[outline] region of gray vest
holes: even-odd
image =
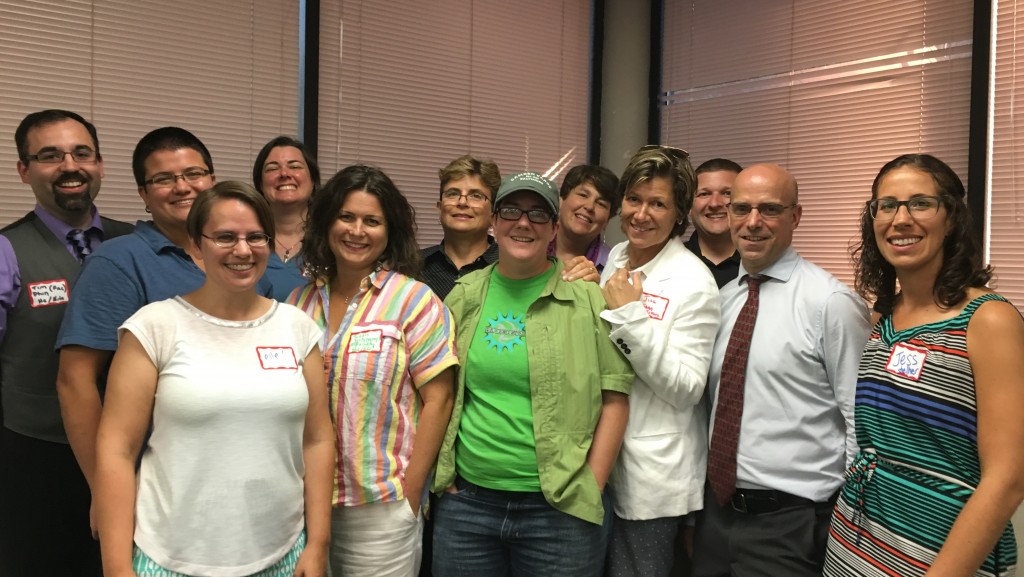
[[[70,293],[82,266],[68,251],[63,239],[59,239],[31,212],[1,231],[10,241],[17,259],[21,282],[18,300],[7,316],[7,331],[0,349],[0,391],[2,395],[3,425],[9,429],[27,436],[52,442],[67,443],[56,388],[58,354],[54,347]],[[105,239],[130,233],[134,226],[101,217]]]

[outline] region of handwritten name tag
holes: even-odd
[[[66,279],[58,279],[31,283],[27,284],[30,306],[34,308],[53,305],[64,304],[69,301],[69,294],[68,285]]]
[[[643,305],[649,317],[656,320],[661,320],[663,319],[670,301],[667,298],[647,293],[643,293],[642,298]]]
[[[916,381],[920,378],[928,352],[927,350],[900,343],[894,347],[885,369],[890,372],[899,375],[904,376]]]
[[[348,353],[373,352],[380,352],[383,333],[381,329],[375,329],[352,334],[349,344]]]
[[[261,366],[265,370],[290,369],[298,369],[298,364],[294,350],[290,347],[257,347],[257,351]]]

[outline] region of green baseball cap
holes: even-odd
[[[503,178],[495,198],[494,204],[495,210],[506,196],[518,191],[529,191],[540,195],[550,207],[552,215],[557,216],[559,211],[559,196],[557,188],[552,181],[537,173],[528,171],[513,174]]]

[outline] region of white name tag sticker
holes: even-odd
[[[663,320],[665,314],[670,301],[667,298],[647,293],[643,293],[642,298],[643,305],[649,317],[656,320]]]
[[[69,291],[66,279],[57,279],[30,283],[27,286],[30,306],[34,308],[69,303]]]
[[[257,347],[257,351],[261,366],[265,370],[292,369],[298,369],[298,364],[297,359],[294,351],[292,347]]]
[[[380,352],[381,348],[383,332],[379,329],[375,329],[352,334],[348,348],[348,353],[373,352]]]
[[[928,352],[927,350],[900,343],[894,347],[885,369],[890,372],[899,375],[904,376],[916,381],[920,379]]]

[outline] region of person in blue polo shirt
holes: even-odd
[[[95,446],[105,374],[117,345],[117,328],[144,305],[194,291],[204,283],[205,273],[188,254],[187,216],[198,193],[212,186],[215,180],[213,164],[207,147],[192,133],[177,127],[163,127],[150,132],[139,141],[133,153],[132,166],[139,193],[153,220],[137,222],[135,232],[106,243],[89,258],[78,280],[56,342],[60,357],[57,385],[65,428],[73,451],[90,487],[94,488]],[[258,291],[264,296],[271,296],[270,283],[262,279]]]

